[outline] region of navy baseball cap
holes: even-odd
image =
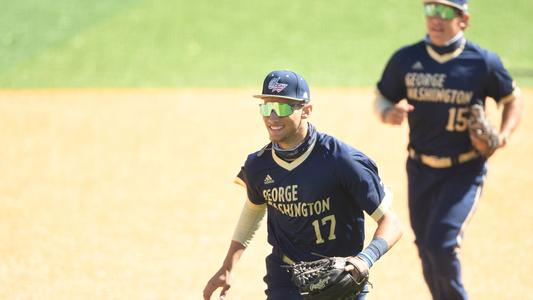
[[[467,11],[468,7],[467,0],[423,0],[424,4],[429,3],[438,3],[453,7],[458,9],[462,11]]]
[[[256,98],[264,98],[275,97],[293,100],[302,101],[306,103],[310,101],[310,93],[308,85],[304,78],[296,73],[288,70],[277,70],[269,73],[264,80],[262,90],[262,94],[252,96]]]

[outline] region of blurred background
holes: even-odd
[[[406,154],[407,128],[382,126],[371,113],[372,90],[391,54],[400,47],[421,40],[425,31],[421,1],[249,1],[113,0],[106,1],[56,0],[0,1],[0,228],[0,299],[201,299],[202,288],[223,260],[244,199],[244,191],[232,182],[248,154],[259,149],[268,141],[252,95],[258,92],[264,76],[273,69],[289,68],[303,75],[310,84],[314,108],[312,120],[320,130],[333,134],[365,152],[377,162],[382,179],[395,192],[395,207],[407,228],[403,239],[372,270],[373,291],[368,299],[429,299],[408,224],[404,163]],[[484,196],[466,232],[462,251],[464,279],[472,299],[529,299],[533,291],[533,259],[528,251],[533,248],[530,197],[533,142],[529,136],[533,126],[528,100],[533,96],[533,57],[531,53],[533,3],[529,0],[471,0],[471,27],[466,31],[467,38],[498,53],[523,92],[526,106],[522,123],[506,147],[491,158]],[[236,269],[234,285],[228,299],[264,299],[264,257],[269,251],[263,225]],[[490,119],[498,123],[499,109],[490,101]],[[376,228],[371,220],[366,231]]]
[[[254,86],[272,68],[285,68],[297,70],[306,77],[312,86],[373,86],[381,73],[385,63],[395,50],[404,45],[418,41],[424,36],[425,26],[421,1],[398,1],[390,0],[354,2],[349,0],[327,1],[254,1],[232,0],[211,1],[155,0],[146,1],[136,0],[85,1],[75,0],[30,0],[12,1],[2,0],[0,15],[0,88],[161,87],[231,87]],[[467,31],[467,38],[498,53],[508,68],[521,86],[533,84],[532,25],[533,3],[529,0],[512,0],[503,2],[498,0],[472,0],[470,4],[471,26]]]

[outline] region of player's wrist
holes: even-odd
[[[381,115],[381,121],[384,123],[388,123],[388,116],[390,112],[394,107],[392,106],[390,106],[383,109]]]
[[[388,243],[384,239],[380,237],[376,237],[371,241],[369,245],[358,254],[357,253],[356,257],[362,260],[367,264],[369,268],[372,267],[375,262],[389,250]]]
[[[498,147],[501,148],[505,147],[507,145],[509,137],[509,134],[507,133],[500,133],[498,138],[499,142],[499,143]]]
[[[373,259],[366,255],[362,253],[360,253],[353,257],[353,258],[361,261],[365,264],[368,269],[370,269],[370,268],[375,262]]]

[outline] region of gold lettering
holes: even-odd
[[[473,96],[473,92],[469,91],[465,91],[452,89],[445,89],[429,88],[422,87],[418,88],[407,88],[407,98],[414,101],[429,102],[442,103],[462,105],[469,104]]]
[[[285,202],[285,189],[283,187],[279,187],[278,189],[278,193],[279,201],[281,202]]]
[[[296,202],[292,201],[288,203],[283,203],[279,201],[281,197],[277,197],[273,196],[272,199],[266,200],[266,203],[278,211],[282,214],[292,217],[306,217],[310,216],[319,215],[330,210],[330,198],[316,200],[312,202]],[[277,194],[272,189],[272,195],[281,195],[287,189],[276,189],[278,190]],[[264,196],[269,192],[263,191]],[[289,192],[287,195],[295,195]]]
[[[292,217],[294,217],[294,205],[290,204],[285,205],[287,206],[286,212],[288,212],[287,214]]]
[[[264,190],[263,191],[263,196],[266,201],[271,201],[270,194],[269,195],[270,190],[268,189]]]
[[[422,87],[443,88],[444,84],[446,78],[446,74],[436,73],[437,74],[425,73],[407,73],[404,78],[405,86],[409,88],[412,87]]]
[[[324,211],[329,211],[330,209],[330,197],[327,198],[323,200],[322,199],[322,204]]]
[[[298,199],[297,185],[288,185],[290,186],[271,188],[273,189],[267,189],[263,190],[263,196],[266,201],[270,200],[274,202],[290,202],[297,201]]]
[[[295,204],[295,216],[298,217],[302,215],[302,203],[300,202]]]
[[[309,214],[311,216],[313,216],[314,215],[313,204],[314,203],[307,203]]]
[[[414,87],[414,78],[413,73],[407,73],[405,77],[405,83],[406,87]]]
[[[320,214],[322,212],[322,208],[321,203],[320,201],[315,201],[313,207],[314,205],[314,210],[316,214]]]

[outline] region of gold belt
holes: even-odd
[[[467,162],[479,157],[479,153],[474,150],[469,151],[464,153],[462,153],[455,157],[443,157],[430,155],[420,154],[413,149],[409,148],[409,156],[411,159],[419,161],[425,165],[429,166],[433,168],[446,168],[450,167]]]

